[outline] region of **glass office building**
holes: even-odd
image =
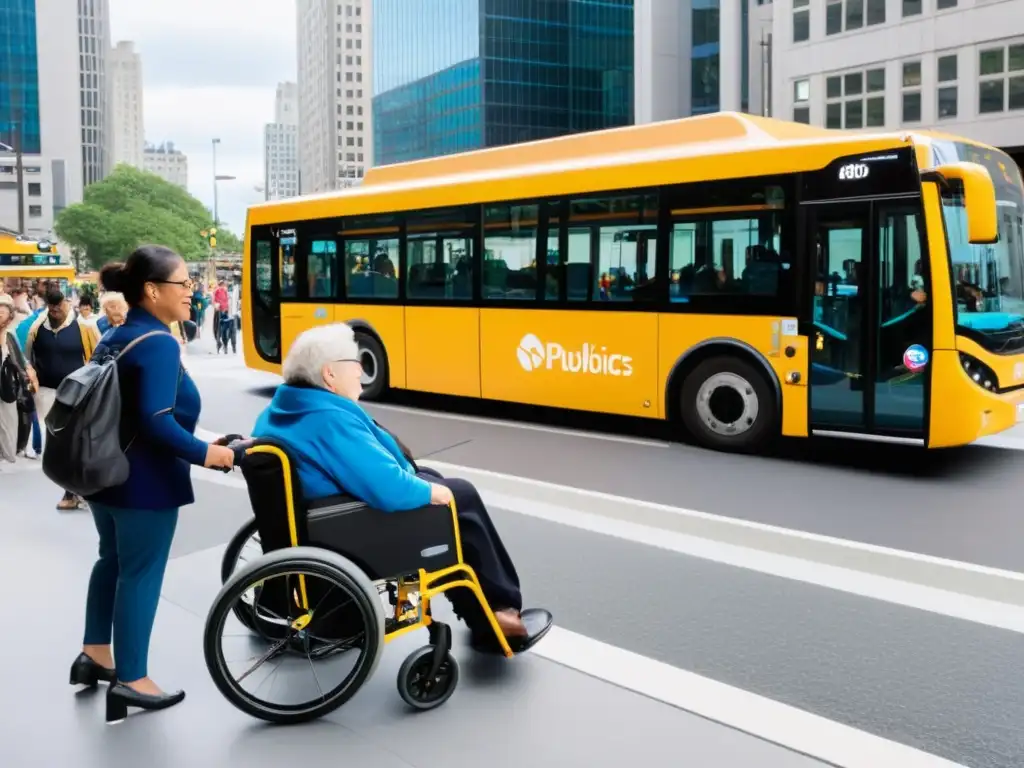
[[[41,147],[38,68],[35,0],[0,0],[0,142],[14,147],[20,142],[22,151],[27,154],[40,154]]]
[[[692,0],[691,48],[691,114],[696,115],[720,111],[719,81],[720,71],[720,0]],[[749,4],[744,1],[741,5],[741,111],[749,111],[749,57],[748,50],[749,28]]]
[[[379,165],[631,124],[633,120],[633,0],[415,0],[374,0],[374,94],[373,103],[375,163]]]

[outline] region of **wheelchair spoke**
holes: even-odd
[[[325,644],[312,650],[309,655],[313,658],[320,659],[339,651],[351,650],[355,644],[364,638],[365,634],[362,632],[352,637],[334,641],[310,635],[312,639]]]
[[[291,636],[289,636],[275,644],[271,649],[261,656],[253,666],[251,667],[237,679],[239,683],[247,677],[254,671],[284,648],[288,643]]]
[[[307,659],[321,700],[323,700],[326,698],[321,687],[318,676],[317,676],[313,660],[307,652]]]

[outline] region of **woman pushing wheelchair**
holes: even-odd
[[[528,643],[534,624],[550,624],[550,613],[538,610],[524,612],[518,574],[475,487],[466,480],[444,478],[437,472],[416,466],[398,439],[377,424],[357,402],[362,392],[362,368],[352,328],[345,323],[311,328],[297,338],[283,363],[283,382],[253,428],[253,438],[274,440],[287,446],[294,459],[305,502],[348,493],[384,513],[398,514],[433,504],[444,505],[455,502],[464,560],[476,573],[480,587],[511,650],[515,652]],[[445,592],[457,615],[472,632],[472,645],[479,650],[495,650],[497,639],[485,613],[471,590],[457,586]]]

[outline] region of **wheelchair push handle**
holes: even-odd
[[[246,449],[252,445],[253,440],[238,434],[228,434],[214,442],[217,444],[227,447],[233,451],[234,457],[234,467],[240,466],[245,457]],[[225,473],[231,473],[234,468],[219,468],[219,470]]]

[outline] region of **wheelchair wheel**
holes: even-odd
[[[221,584],[226,583],[239,567],[239,563],[248,563],[256,552],[262,555],[262,546],[256,520],[253,519],[243,525],[232,538],[227,545],[222,559],[221,570]]]
[[[256,521],[253,519],[242,526],[229,542],[222,557],[221,572],[222,585],[226,583],[241,566],[262,555],[262,546]],[[235,615],[243,625],[257,632],[252,607],[260,588],[255,586],[252,591],[241,596],[234,609]]]
[[[398,690],[401,697],[409,706],[422,711],[430,710],[442,705],[453,695],[459,680],[459,664],[450,652],[446,652],[438,671],[433,675],[429,674],[432,670],[435,647],[428,645],[420,648],[407,657],[400,668],[397,679]]]
[[[252,716],[272,723],[289,724],[311,721],[332,712],[351,698],[374,671],[383,651],[385,616],[376,588],[356,565],[336,553],[316,548],[300,547],[277,550],[259,558],[231,576],[211,606],[204,632],[205,662],[216,686],[235,707]],[[238,621],[236,604],[248,593],[256,594],[251,610],[255,629]],[[304,593],[308,609],[301,607]]]

